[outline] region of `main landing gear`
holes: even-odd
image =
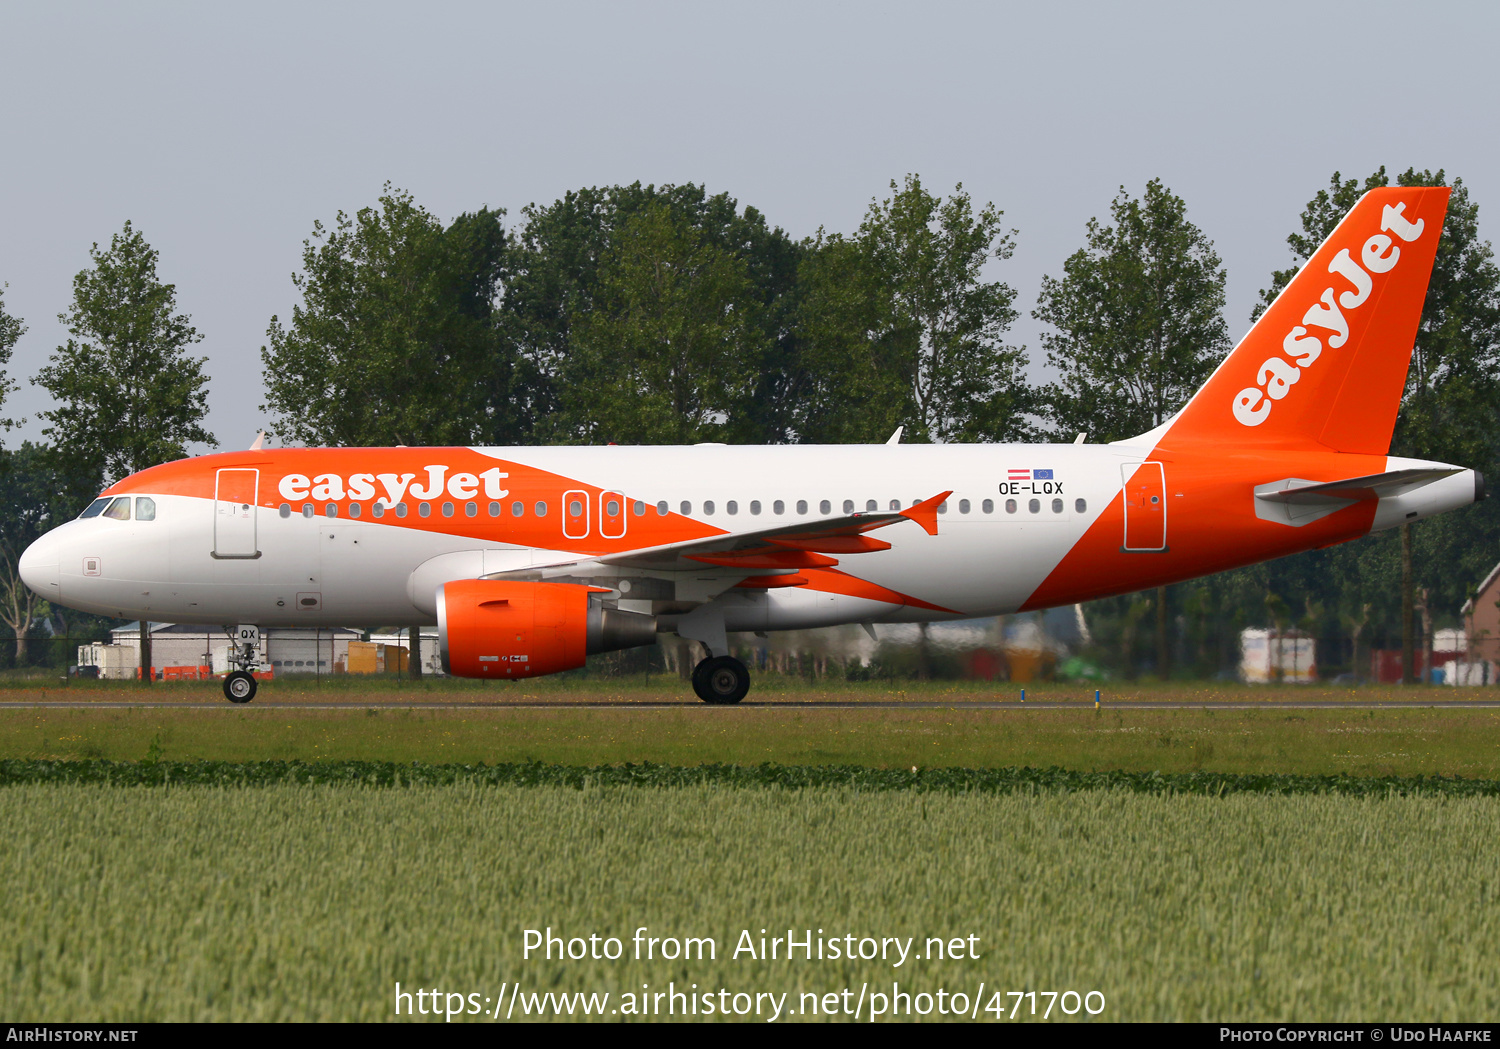
[[[231,702],[239,704],[248,703],[255,695],[258,683],[251,673],[242,670],[238,670],[228,674],[223,683],[224,696]]]
[[[744,698],[749,689],[750,681],[748,669],[737,659],[728,655],[703,659],[694,669],[692,679],[694,690],[703,701],[710,704],[737,704]]]

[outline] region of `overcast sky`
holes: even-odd
[[[28,324],[8,371],[22,383],[6,413],[35,416],[49,398],[27,382],[66,335],[56,320],[94,241],[106,244],[128,218],[160,253],[160,272],[206,339],[197,348],[210,359],[210,428],[223,448],[246,447],[263,423],[260,348],[271,315],[289,316],[302,243],[314,222],[373,203],[387,179],[445,220],[484,204],[518,211],[587,184],[696,182],[756,207],[795,237],[855,228],[872,198],[910,171],[936,192],[961,182],[977,203],[993,201],[1019,231],[1015,258],[991,269],[1018,291],[1023,317],[1012,337],[1038,354],[1037,324],[1029,317],[1043,273],[1055,275],[1122,184],[1135,196],[1153,176],[1180,195],[1229,268],[1229,328],[1241,335],[1258,290],[1290,257],[1284,243],[1305,202],[1332,174],[1442,167],[1469,184],[1489,239],[1498,235],[1495,47],[1500,8],[1490,4],[873,4],[817,3],[679,4],[24,4],[0,0],[0,272],[7,310]]]

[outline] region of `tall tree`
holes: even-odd
[[[1029,433],[1025,415],[1032,407],[1024,377],[1025,351],[1002,342],[1015,317],[1015,291],[1003,282],[983,279],[987,264],[1013,256],[1015,232],[1003,229],[1003,213],[989,203],[977,211],[961,185],[945,200],[926,191],[917,175],[909,175],[885,201],[873,201],[857,233],[851,238],[819,232],[804,263],[801,314],[804,365],[810,378],[802,429],[805,439],[824,441],[883,441],[897,425],[904,425],[912,439],[937,441],[1018,439]]]
[[[648,439],[635,428],[615,429],[620,391],[607,385],[579,386],[580,379],[596,374],[606,329],[640,338],[649,312],[675,329],[675,345],[701,345],[732,332],[721,354],[736,378],[714,394],[716,438],[748,443],[781,442],[794,437],[792,418],[799,383],[793,303],[801,248],[754,209],[693,184],[653,186],[636,183],[627,186],[593,187],[570,192],[549,206],[529,205],[522,212],[525,221],[506,249],[503,322],[528,381],[517,392],[517,408],[536,420],[540,439],[559,442]],[[712,285],[722,297],[720,315],[701,309],[703,293]],[[646,294],[643,280],[659,262],[660,292]],[[669,439],[659,426],[653,425],[654,439]],[[644,294],[632,300],[631,286]]]
[[[1309,200],[1300,217],[1300,229],[1293,232],[1285,239],[1297,263],[1289,268],[1273,271],[1270,287],[1262,290],[1251,315],[1252,322],[1258,319],[1353,206],[1370,189],[1387,186],[1390,181],[1383,166],[1362,182],[1354,178],[1344,179],[1338,170],[1333,173],[1328,187],[1320,190]]]
[[[1063,278],[1044,277],[1035,317],[1057,330],[1041,335],[1048,363],[1061,373],[1061,381],[1044,390],[1045,414],[1064,437],[1083,430],[1106,442],[1138,435],[1164,423],[1202,383],[1230,347],[1223,312],[1227,274],[1211,242],[1186,216],[1186,203],[1153,178],[1138,201],[1121,188],[1111,205],[1112,225],[1089,219],[1086,246],[1065,260]]]
[[[21,319],[7,313],[4,306],[4,290],[9,284],[0,284],[0,365],[9,364],[14,348],[20,337],[27,330]],[[0,405],[5,397],[17,387],[9,377],[3,367],[0,367]],[[7,429],[12,425],[9,419],[0,419],[0,426]]]
[[[52,528],[74,517],[97,493],[97,477],[88,471],[80,472],[72,469],[66,457],[50,454],[50,449],[26,441],[16,450],[0,450],[0,572],[0,620],[13,630],[17,663],[26,658],[28,635],[36,623],[49,615],[49,604],[27,587],[17,572],[20,555],[33,541]]]
[[[352,216],[338,212],[331,229],[315,220],[312,236],[304,242],[302,271],[291,278],[302,299],[286,326],[273,316],[262,351],[268,410],[276,415],[275,428],[281,437],[314,445],[451,444],[514,440],[528,429],[510,405],[516,370],[495,322],[504,240],[500,211],[487,209],[460,216],[447,227],[405,193],[386,186],[378,207],[365,207]]]
[[[157,278],[158,254],[128,220],[105,252],[95,243],[90,252],[94,265],[75,275],[72,307],[58,317],[71,335],[31,381],[49,390],[58,405],[38,414],[49,423],[41,432],[53,439],[55,452],[77,465],[87,465],[100,478],[111,481],[154,465],[186,456],[191,444],[214,444],[214,437],[201,424],[207,413],[205,359],[191,356],[187,348],[203,339],[185,314],[176,313],[176,290]]]
[[[1186,216],[1186,203],[1154,178],[1138,201],[1122,187],[1111,204],[1112,226],[1091,218],[1087,226],[1087,246],[1065,260],[1063,278],[1044,277],[1035,317],[1057,330],[1041,335],[1048,363],[1061,373],[1061,381],[1044,390],[1047,416],[1060,433],[1090,432],[1099,440],[1119,440],[1144,433],[1167,421],[1203,382],[1230,346],[1223,312],[1227,274],[1211,242]],[[1159,586],[1155,603],[1158,674],[1168,676],[1170,664],[1168,593]]]
[[[609,439],[637,444],[688,443],[725,437],[731,415],[749,401],[766,348],[746,260],[710,241],[663,201],[653,201],[631,214],[613,231],[612,242],[600,264],[591,311],[574,323],[569,354],[561,364],[561,413],[568,431],[589,440]]]
[[[95,242],[90,251],[93,266],[75,275],[73,307],[59,316],[71,336],[31,381],[48,389],[59,405],[39,414],[50,423],[41,432],[53,438],[59,469],[79,470],[110,482],[154,465],[186,456],[189,444],[213,444],[214,438],[201,424],[207,413],[205,359],[189,356],[187,348],[203,339],[185,314],[177,314],[175,286],[162,283],[157,276],[158,254],[128,220],[104,253]],[[141,624],[141,663],[144,681],[152,681],[149,623]]]

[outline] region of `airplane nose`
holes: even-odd
[[[36,593],[47,600],[60,600],[60,573],[57,541],[50,535],[45,535],[29,545],[19,559],[18,570],[23,582]]]

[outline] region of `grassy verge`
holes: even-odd
[[[1500,780],[1500,710],[1429,709],[1347,710],[931,710],[683,707],[664,709],[449,710],[356,708],[341,711],[222,707],[203,709],[0,709],[0,757],[49,760],[137,760],[149,756],[177,760],[256,761],[260,760],[467,763],[539,762],[584,766],[646,761],[681,766],[704,764],[864,765],[879,768],[1028,766],[1141,772],[1388,776],[1438,775]]]
[[[1500,781],[1451,777],[1128,772],[1119,770],[1089,772],[1052,767],[877,769],[856,765],[791,766],[766,763],[756,766],[708,764],[685,767],[648,763],[584,767],[539,763],[478,765],[342,761],[290,762],[148,761],[144,762],[0,760],[0,787],[45,784],[131,786],[202,786],[231,787],[309,784],[404,788],[465,783],[499,787],[634,787],[679,788],[690,787],[816,789],[994,794],[1110,790],[1152,794],[1223,796],[1240,793],[1290,795],[1500,797]]]
[[[698,702],[689,683],[674,675],[574,676],[565,674],[514,682],[496,682],[430,677],[415,681],[390,675],[293,676],[261,683],[258,700],[329,703],[353,702],[410,703],[465,701],[504,703],[631,702]],[[1019,701],[1023,687],[1028,699],[1093,702],[1095,684],[1056,682],[920,681],[839,681],[754,672],[749,700],[758,703],[966,700]],[[1435,700],[1440,701],[1495,700],[1500,692],[1490,688],[1461,688],[1427,685],[1245,685],[1232,682],[1161,681],[1107,682],[1098,686],[1105,701],[1220,703],[1323,701]],[[224,704],[219,682],[64,681],[57,676],[0,676],[0,701],[13,702],[45,700],[161,701]]]
[[[807,1019],[808,996],[859,988],[934,992],[1014,990],[1101,991],[1107,1020],[1482,1020],[1500,1008],[1492,967],[1500,920],[1487,856],[1500,829],[1500,802],[1489,798],[1295,796],[1172,797],[1116,791],[973,794],[685,787],[675,790],[457,785],[400,790],[288,784],[254,789],[26,785],[0,791],[0,878],[7,887],[0,928],[7,979],[0,982],[0,1014],[61,1020],[379,1020],[393,1016],[395,983],[493,998],[517,981],[524,991],[608,992],[607,1011],[644,987],[784,993],[793,1019]],[[914,938],[909,961],[734,958],[744,932],[758,945],[761,934]],[[525,958],[523,929],[549,929],[559,937],[619,937],[627,954],[618,961]],[[650,937],[712,939],[714,956],[687,961],[635,960],[629,944],[642,927]],[[934,937],[970,941],[977,958],[935,958],[924,945]]]

